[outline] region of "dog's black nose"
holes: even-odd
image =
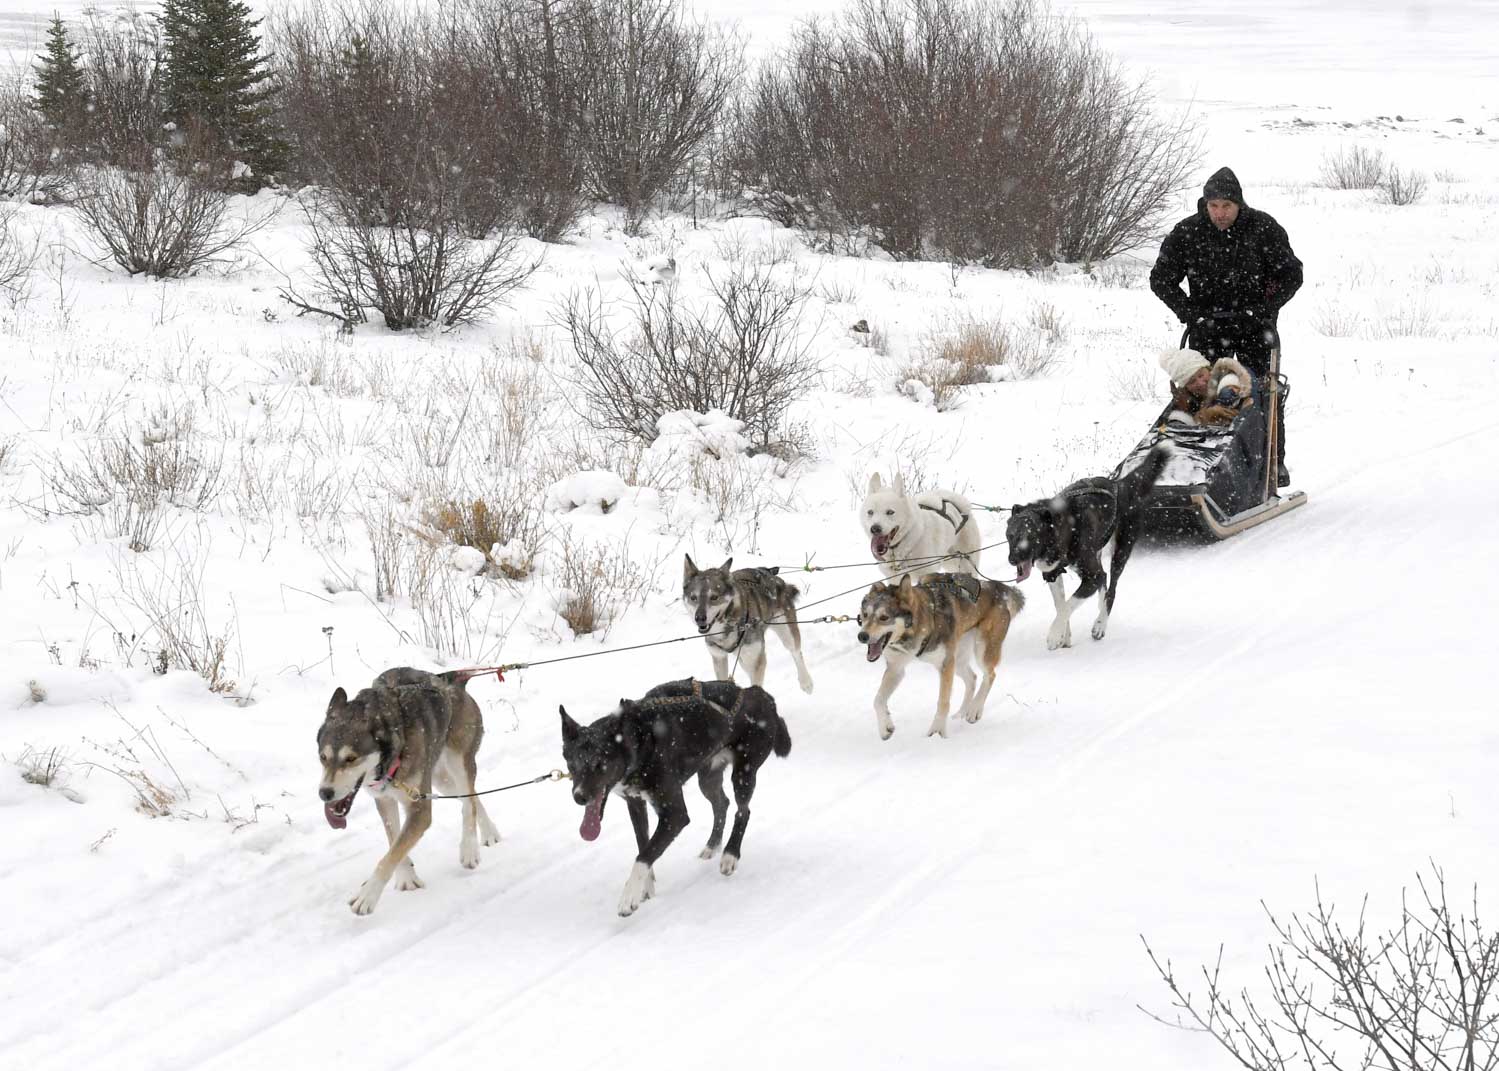
[[[868,643],[869,639],[868,634],[861,630],[858,634],[858,641],[862,643]]]
[[[333,791],[331,787],[320,787],[318,795],[324,802],[330,802],[334,797]]]
[[[588,797],[579,789],[574,789],[573,796],[576,804],[582,805],[588,802]]]
[[[880,524],[877,523],[870,526],[870,533],[874,535],[882,534],[883,529]]]

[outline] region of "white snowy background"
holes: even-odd
[[[1197,1069],[1231,1066],[1211,1040],[1149,1020],[1170,1003],[1139,938],[1184,969],[1222,955],[1226,984],[1257,986],[1271,932],[1260,901],[1284,915],[1324,897],[1388,926],[1417,874],[1438,863],[1452,888],[1499,914],[1499,762],[1493,621],[1499,594],[1499,282],[1499,6],[1492,2],[1337,5],[1090,1],[1074,6],[1101,43],[1203,124],[1202,176],[1225,163],[1288,230],[1308,280],[1281,320],[1292,390],[1288,462],[1310,505],[1222,545],[1136,553],[1105,641],[1047,653],[1048,596],[1032,579],[983,722],[926,739],[936,674],[914,670],[894,701],[896,736],[879,741],[869,705],[878,679],[847,624],[806,627],[812,697],[772,642],[769,677],[795,745],[762,771],[741,869],[729,880],[696,858],[708,808],[657,865],[658,897],[626,920],[613,910],[635,848],[621,808],[589,845],[566,786],[542,785],[491,798],[504,839],[473,872],[458,866],[458,805],[444,803],[414,858],[428,888],[387,894],[369,918],[346,907],[385,845],[372,805],[360,799],[342,833],[324,823],[313,737],[333,687],[358,688],[385,666],[540,660],[690,633],[676,590],[683,551],[702,563],[853,562],[868,556],[853,510],[868,473],[901,462],[986,504],[1026,500],[1114,466],[1163,404],[1167,384],[1152,360],[1179,328],[1144,284],[1154,246],[1106,265],[1029,275],[823,256],[766,221],[663,218],[633,239],[603,210],[546,257],[532,284],[488,325],[401,338],[372,325],[345,339],[276,300],[276,287],[306,262],[290,205],[235,271],[164,283],[108,272],[74,252],[85,240],[65,211],[19,206],[19,220],[47,243],[28,301],[0,312],[0,1068],[140,1069],[350,1066],[724,1066]],[[623,274],[669,252],[686,299],[733,247],[811,280],[813,345],[828,374],[792,413],[810,429],[815,457],[788,467],[739,456],[692,462],[688,428],[645,459],[566,449],[581,425],[567,402],[574,358],[552,324],[557,300],[581,285],[623,294]],[[460,555],[445,591],[471,614],[443,657],[409,605],[376,603],[367,517],[416,522],[415,480],[498,489],[511,477],[433,458],[432,432],[499,436],[552,533],[535,576],[520,584],[466,577]],[[520,780],[560,765],[556,705],[591,717],[663,680],[711,671],[697,640],[475,682],[487,721],[480,787]],[[222,464],[222,484],[203,512],[171,511],[156,547],[134,555],[92,521],[46,511],[48,477],[118,434],[164,436]],[[1042,378],[964,388],[961,406],[942,414],[896,391],[896,367],[963,315],[1058,321],[1057,360]],[[643,592],[604,636],[574,638],[556,613],[562,555],[595,547],[620,555]],[[231,689],[217,695],[193,672],[154,673],[147,598],[201,607],[207,633],[227,637]],[[1422,203],[1400,208],[1317,184],[1321,156],[1357,144],[1432,178]],[[766,50],[819,5],[718,5]],[[27,48],[52,8],[3,0],[3,46]],[[874,578],[854,570],[797,577],[809,602]],[[864,318],[887,333],[891,356],[876,356],[847,327]],[[22,776],[48,754],[64,763],[50,788]],[[157,818],[137,806],[146,781],[165,792]],[[854,613],[856,593],[814,611]],[[984,570],[1011,575],[995,550]]]

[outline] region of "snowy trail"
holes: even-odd
[[[1494,829],[1489,706],[1478,698],[1483,672],[1460,646],[1499,594],[1492,570],[1466,573],[1461,592],[1441,580],[1419,601],[1402,594],[1440,545],[1449,559],[1477,558],[1498,517],[1491,501],[1473,502],[1479,525],[1463,522],[1461,489],[1485,478],[1495,452],[1460,434],[1410,443],[1312,493],[1311,506],[1229,543],[1189,550],[1146,549],[1131,562],[1109,640],[1050,655],[1042,646],[1050,608],[1039,586],[1015,630],[985,720],[942,741],[923,738],[934,675],[913,673],[896,699],[897,736],[878,742],[867,707],[877,675],[839,629],[819,630],[809,644],[818,691],[810,700],[788,691],[786,659],[771,661],[796,741],[792,756],[763,772],[742,870],[728,881],[696,857],[706,808],[658,866],[658,897],[629,920],[612,913],[633,849],[622,809],[611,809],[597,845],[576,840],[577,810],[563,789],[544,786],[502,798],[498,814],[507,839],[470,875],[455,864],[457,812],[442,813],[417,854],[427,890],[387,895],[372,918],[356,920],[343,904],[375,859],[380,837],[372,809],[357,809],[350,834],[292,833],[254,856],[222,840],[154,883],[94,888],[84,917],[50,923],[8,951],[0,1001],[30,993],[27,1021],[0,1026],[0,1061],[12,1066],[148,1068],[300,1066],[352,1058],[377,1069],[423,1060],[552,1059],[580,1068],[616,1059],[624,1046],[710,1052],[726,1067],[762,1063],[794,1036],[797,1058],[890,1067],[915,1059],[950,1066],[1096,1066],[1129,1037],[1132,1066],[1191,1066],[1201,1041],[1151,1024],[1133,1005],[1162,1006],[1143,954],[1120,952],[1143,930],[1188,960],[1229,941],[1231,958],[1257,952],[1256,900],[1305,904],[1308,861],[1340,890],[1359,890],[1369,857],[1442,858],[1493,878],[1494,865],[1443,851]],[[553,688],[535,671],[516,749],[549,762]],[[1425,734],[1475,733],[1472,759],[1429,776]],[[1240,891],[1242,916],[1203,920],[1197,900],[1225,885]],[[1309,775],[1320,778],[1321,811],[1287,824]],[[1195,589],[1224,611],[1194,617],[1164,593]],[[1420,675],[1386,673],[1416,640],[1431,648]],[[1279,669],[1267,700],[1242,687],[1261,661]],[[652,656],[661,677],[697,667],[693,653]],[[1341,433],[1336,425],[1303,433],[1304,456]],[[1218,584],[1227,564],[1253,581]],[[651,1006],[663,993],[673,1002],[665,1020]],[[1224,863],[1221,839],[1241,842]]]

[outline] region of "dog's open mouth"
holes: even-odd
[[[348,795],[338,800],[325,803],[325,816],[330,826],[335,829],[344,829],[347,824],[347,816],[351,809],[363,781],[363,776]]]
[[[872,662],[878,661],[890,639],[890,635],[886,634],[876,639],[870,641],[867,646],[867,662]]]
[[[602,816],[608,793],[605,789],[589,800],[585,807],[584,816],[579,831],[582,838],[586,841],[595,841],[601,833]]]
[[[1027,559],[1017,564],[1017,582],[1022,582],[1027,579],[1032,570],[1033,562],[1031,559]]]
[[[872,534],[870,544],[873,555],[882,561],[890,549],[898,529],[887,532]]]

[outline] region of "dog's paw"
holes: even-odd
[[[460,864],[467,869],[476,869],[480,862],[480,850],[477,838],[471,839],[465,837],[461,843],[460,850]]]
[[[501,835],[497,828],[487,819],[480,822],[481,844],[485,847],[491,847],[500,843],[501,839]]]
[[[893,725],[879,725],[878,730],[881,739],[887,741],[892,737],[895,730]]]
[[[357,894],[348,902],[354,914],[362,916],[372,913],[379,902],[384,886],[372,877],[363,884]]]
[[[928,737],[934,736],[938,736],[944,739],[948,738],[948,727],[945,719],[939,719],[934,721],[929,729]]]
[[[623,889],[618,907],[619,916],[627,917],[635,912],[643,902],[654,894],[654,876],[651,868],[638,860],[634,865]]]
[[[410,891],[425,888],[425,884],[417,875],[413,867],[408,865],[399,870],[394,879],[395,888],[399,891]]]
[[[1101,640],[1105,638],[1107,626],[1107,619],[1102,618],[1094,622],[1091,631],[1091,635],[1094,640]]]
[[[962,718],[967,722],[971,724],[977,723],[983,716],[983,707],[971,707],[964,710],[961,714]]]
[[[1054,628],[1048,632],[1047,645],[1048,650],[1054,650],[1071,647],[1072,641],[1070,626],[1059,629]]]
[[[724,876],[730,876],[735,873],[739,860],[737,856],[726,852],[723,855],[720,862],[720,873]]]
[[[799,685],[804,694],[813,694],[814,686],[812,678],[808,675],[804,673],[799,676]]]
[[[702,849],[698,857],[703,860],[710,860],[715,857],[718,851],[717,846],[709,844]]]

